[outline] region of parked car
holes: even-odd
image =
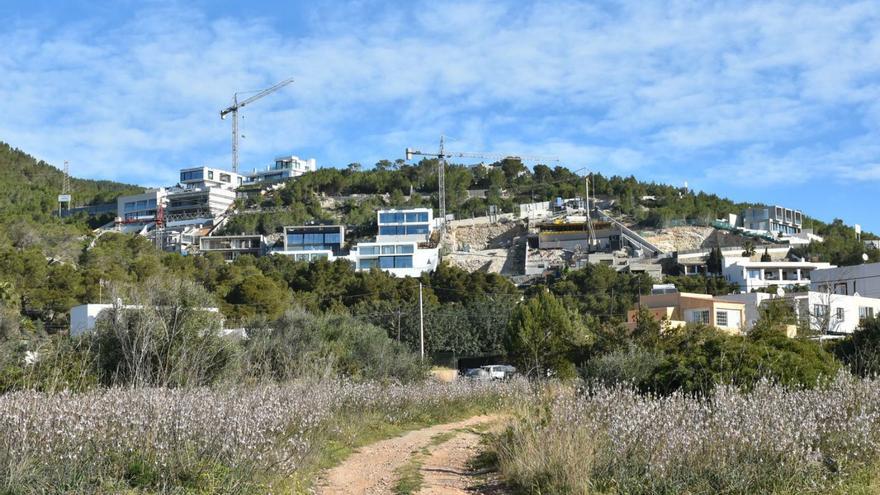
[[[464,376],[469,379],[476,380],[490,380],[493,378],[490,374],[486,369],[480,368],[473,368],[465,371]]]
[[[490,375],[491,379],[503,380],[511,378],[516,372],[516,368],[512,366],[508,365],[487,365],[480,368],[484,370]]]

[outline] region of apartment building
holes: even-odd
[[[422,242],[427,242],[435,228],[432,210],[428,208],[416,208],[400,210],[394,209],[377,211],[378,234],[376,240],[378,242],[401,242],[405,241]]]
[[[282,182],[309,172],[317,171],[316,159],[302,159],[296,156],[277,157],[273,164],[268,167],[264,170],[254,170],[248,177],[248,182],[255,183],[261,183]]]
[[[865,297],[880,298],[880,263],[869,263],[860,265],[836,267],[814,271],[811,283],[811,290],[823,293],[832,293],[840,295],[860,295]]]
[[[292,256],[297,261],[313,261],[319,259],[327,259],[331,261],[344,255],[343,251],[345,240],[344,227],[340,225],[307,225],[303,226],[288,226],[284,228],[284,246],[282,251],[276,251],[272,254]]]
[[[224,236],[201,237],[199,240],[199,248],[202,253],[207,254],[213,252],[220,253],[227,262],[231,262],[243,255],[262,256],[265,251],[265,238],[261,235],[228,235]]]
[[[728,301],[705,294],[680,293],[672,285],[656,285],[651,295],[644,295],[639,298],[639,308],[627,311],[627,324],[631,329],[636,326],[640,308],[648,310],[652,317],[661,322],[664,329],[668,329],[682,327],[688,324],[699,324],[711,326],[726,332],[737,334],[742,333],[745,323],[745,304],[740,302]]]
[[[164,204],[167,194],[167,190],[161,188],[157,189],[152,189],[140,194],[123,196],[118,197],[117,202],[117,221],[122,231],[136,231],[141,229],[144,225],[155,222],[159,206]]]
[[[420,248],[417,242],[376,241],[378,242],[360,243],[351,250],[349,258],[354,265],[356,270],[361,271],[377,268],[397,276],[406,276],[419,277],[422,273],[434,271],[439,263],[439,248]]]
[[[220,187],[211,187],[194,186],[185,188],[177,188],[169,190],[167,196],[167,203],[165,209],[165,217],[168,225],[180,225],[197,221],[208,223],[216,217],[225,213],[234,202],[236,197],[234,190]]]
[[[782,296],[765,293],[752,293],[717,296],[718,299],[744,303],[746,320],[745,328],[750,330],[759,320],[762,306],[769,304],[774,300],[782,300],[791,305],[797,318],[797,324],[787,329],[788,336],[794,337],[798,328],[808,328],[814,333],[828,335],[853,333],[865,319],[880,316],[880,299],[867,297],[810,291],[788,293]]]
[[[799,210],[790,209],[779,206],[773,206],[769,207],[763,207],[749,208],[743,211],[741,217],[741,226],[746,229],[769,232],[773,234],[797,234],[801,232],[803,223],[803,213]]]
[[[749,257],[735,256],[723,256],[722,274],[729,282],[738,284],[741,291],[746,293],[766,289],[772,286],[787,289],[793,289],[800,286],[810,286],[812,274],[818,270],[832,268],[831,264],[823,262],[793,261],[786,260],[768,261],[752,261]]]
[[[242,185],[244,177],[236,173],[221,169],[206,167],[202,167],[193,167],[180,170],[180,179],[179,183],[185,188],[205,188],[214,187],[233,190]]]

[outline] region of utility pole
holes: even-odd
[[[419,286],[419,304],[420,326],[420,352],[421,358],[423,361],[425,357],[424,334],[424,329],[423,306],[423,299],[422,284],[420,281]]]
[[[585,220],[588,231],[588,252],[592,251],[597,243],[595,232],[593,228],[591,217],[590,192],[590,175],[585,176],[585,214],[586,218]]]

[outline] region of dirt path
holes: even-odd
[[[363,447],[340,465],[328,471],[317,489],[317,493],[324,495],[392,495],[397,478],[395,471],[406,464],[425,449],[429,452],[420,471],[424,479],[419,494],[455,494],[474,493],[466,491],[470,484],[469,476],[466,472],[466,462],[476,454],[480,438],[477,434],[462,430],[482,424],[499,421],[500,417],[495,415],[474,416],[459,422],[439,425],[407,433],[402,436],[382,441]],[[437,445],[432,445],[432,439],[443,433],[455,433],[453,437]]]

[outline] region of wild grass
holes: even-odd
[[[225,390],[148,388],[100,389],[79,394],[69,393],[16,392],[0,395],[0,493],[235,493],[298,492],[306,489],[318,470],[339,461],[358,446],[417,427],[497,408],[516,392],[516,385],[475,383],[388,385],[334,381],[326,381],[229,388]]]
[[[833,382],[816,390],[789,389],[763,381],[751,393],[722,387],[704,399],[680,393],[664,397],[641,395],[625,387],[583,389],[559,388],[540,396],[518,413],[518,419],[493,442],[499,468],[506,480],[521,492],[535,494],[558,493],[584,494],[603,493],[652,494],[742,494],[765,493],[786,494],[875,493],[880,481],[880,379],[861,380],[842,373]]]

